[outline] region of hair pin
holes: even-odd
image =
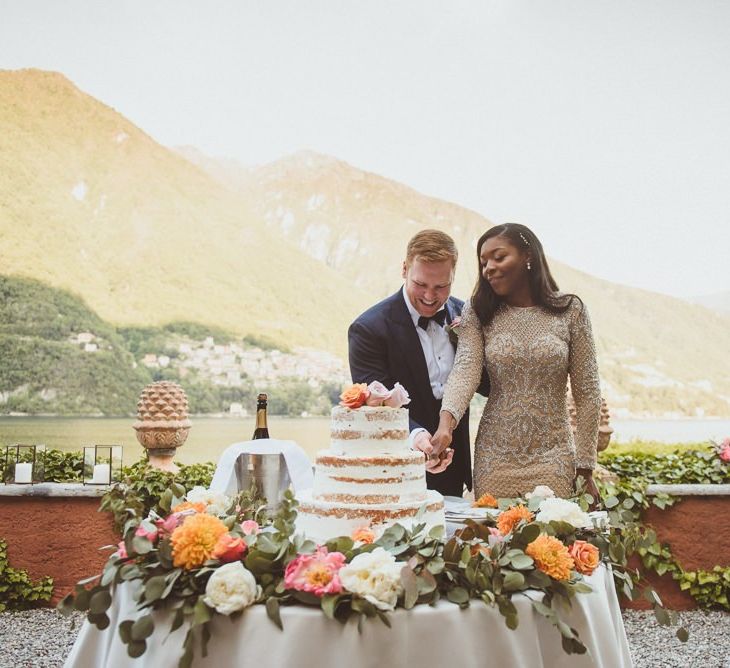
[[[520,236],[525,245],[529,247],[530,245],[528,241],[522,232],[519,232],[519,236]]]

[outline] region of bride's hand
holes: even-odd
[[[430,440],[433,454],[439,455],[445,451],[451,444],[453,439],[452,436],[456,423],[454,417],[447,411],[441,411],[438,428]]]

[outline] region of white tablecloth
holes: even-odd
[[[486,666],[509,668],[581,668],[585,667],[622,668],[632,665],[627,641],[611,575],[603,566],[587,579],[594,589],[594,593],[578,595],[564,619],[578,631],[589,652],[584,655],[565,655],[558,631],[533,609],[526,595],[512,597],[519,614],[519,626],[514,632],[505,626],[504,619],[496,609],[474,600],[466,611],[443,600],[435,606],[418,606],[411,611],[399,610],[390,615],[393,628],[388,628],[378,619],[367,620],[360,635],[353,620],[345,626],[327,619],[319,609],[296,606],[282,608],[283,632],[267,618],[263,605],[253,606],[234,622],[219,616],[214,620],[207,658],[203,659],[197,646],[194,666],[201,668],[224,668],[228,666],[254,666],[258,668],[310,667],[315,668],[386,668],[403,666],[410,668],[482,668]],[[136,617],[129,587],[124,584],[117,592],[109,613],[112,625],[102,632],[85,622],[66,664],[67,668],[113,667],[148,668],[176,667],[181,654],[186,625],[166,639],[172,615],[156,612],[156,631],[148,640],[148,649],[140,659],[129,658],[116,628],[120,621]]]

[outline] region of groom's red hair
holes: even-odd
[[[455,268],[458,257],[458,251],[454,240],[448,235],[440,230],[430,229],[419,231],[419,232],[411,238],[407,245],[406,266],[410,266],[415,259],[419,259],[426,262],[438,262],[446,260],[450,261]]]

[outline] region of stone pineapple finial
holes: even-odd
[[[181,386],[171,381],[160,381],[148,385],[143,389],[137,406],[138,410],[137,421],[133,424],[139,443],[148,450],[150,464],[160,469],[175,472],[179,470],[172,460],[177,448],[183,445],[187,438],[192,424],[188,418],[188,403],[186,394]]]

